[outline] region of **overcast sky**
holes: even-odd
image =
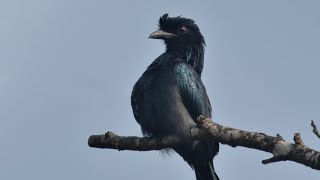
[[[0,0],[0,179],[9,180],[20,180],[31,179],[38,180],[75,179],[79,180],[98,179],[118,180],[131,179],[150,180],[176,179],[195,180],[194,172],[178,155],[165,156],[156,151],[146,152],[137,152],[95,149],[87,147],[87,139],[92,134],[101,134],[109,130],[121,135],[141,135],[139,125],[135,122],[130,105],[130,97],[133,85],[152,61],[164,51],[163,43],[158,40],[151,40],[146,37],[157,28],[158,18],[165,13],[174,16],[182,15],[195,20],[206,39],[205,67],[202,78],[213,106],[215,120],[220,124],[245,130],[262,132],[272,135],[280,134],[287,140],[292,141],[294,132],[300,132],[305,144],[320,151],[320,141],[311,131],[310,120],[314,120],[320,127],[320,32],[320,1],[272,0],[266,1],[248,0],[220,1],[153,1],[117,1],[113,3],[101,0],[82,1],[78,0],[32,0],[26,1]],[[219,155],[214,160],[215,168],[221,180],[242,179],[252,179],[267,180],[271,179],[316,180],[320,179],[320,173],[305,166],[291,162],[282,162],[265,165],[260,164],[263,159],[270,158],[272,154],[239,147],[221,146]]]

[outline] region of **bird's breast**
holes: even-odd
[[[145,77],[149,82],[144,84],[145,86],[143,91],[141,91],[141,103],[140,121],[142,121],[140,124],[142,129],[146,130],[149,134],[157,135],[166,134],[170,133],[171,134],[189,135],[189,128],[195,125],[181,99],[177,84],[177,83],[173,68],[172,69],[168,68],[169,69],[159,70],[156,72]]]

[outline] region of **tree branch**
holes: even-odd
[[[223,144],[229,145],[233,147],[240,146],[268,152],[273,154],[272,158],[262,161],[263,164],[266,164],[281,161],[291,161],[296,162],[317,170],[320,170],[320,152],[311,149],[304,145],[299,133],[294,134],[294,143],[286,142],[278,133],[276,137],[267,135],[263,133],[242,131],[242,130],[222,126],[213,122],[211,119],[200,116],[197,120],[198,125],[199,126],[191,129],[191,136],[192,140],[207,139],[215,140]],[[90,147],[123,150],[145,151],[154,150],[158,150],[166,148],[171,148],[187,140],[185,140],[173,135],[158,138],[152,137],[129,137],[119,136],[111,132],[101,135],[94,135],[90,136],[88,143]]]
[[[88,143],[90,147],[100,148],[115,149],[120,150],[118,151],[124,150],[141,151],[160,150],[166,148],[172,147],[177,144],[179,144],[182,140],[175,136],[167,136],[159,138],[151,137],[141,137],[129,136],[125,137],[123,136],[119,136],[110,131],[106,133],[101,135],[93,135],[89,137]]]

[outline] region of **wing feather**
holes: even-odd
[[[198,117],[199,115],[203,115],[207,117],[211,117],[211,105],[205,88],[199,76],[196,72],[189,64],[184,62],[179,62],[175,67],[175,71],[177,79],[178,88],[183,102],[192,118],[194,119]]]

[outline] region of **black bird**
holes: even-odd
[[[159,29],[151,34],[148,38],[159,39],[163,39],[166,46],[166,52],[161,55],[151,63],[151,64],[136,83],[133,89],[131,99],[131,103],[135,119],[141,125],[142,133],[146,136],[160,137],[167,135],[174,134],[186,139],[190,139],[190,129],[196,126],[195,119],[200,115],[211,117],[212,112],[210,102],[204,86],[200,77],[203,69],[205,41],[198,27],[193,20],[181,17],[168,17],[168,13],[159,18]],[[213,159],[219,150],[219,143],[205,140],[197,141],[190,140],[181,145],[172,148],[195,170],[197,180],[220,180],[214,170]]]

